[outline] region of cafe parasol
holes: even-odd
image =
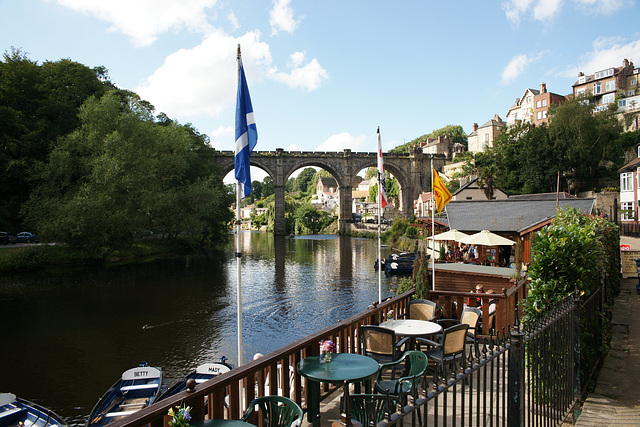
[[[488,246],[504,246],[502,245],[510,246],[515,244],[516,242],[498,235],[487,230],[483,230],[466,238],[467,239],[460,240],[464,243],[469,244],[474,244]]]

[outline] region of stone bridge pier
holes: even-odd
[[[339,223],[341,232],[347,230],[352,219],[352,179],[363,169],[377,166],[377,153],[359,153],[346,149],[341,152],[287,152],[280,148],[275,151],[252,152],[250,159],[251,165],[262,169],[274,180],[275,194],[275,214],[274,235],[286,235],[285,210],[285,183],[296,170],[307,167],[318,167],[326,170],[337,180],[339,191]],[[432,159],[435,169],[440,170],[446,161],[443,156],[424,154],[420,148],[412,148],[408,154],[383,154],[386,171],[391,173],[397,180],[400,186],[399,205],[395,207],[406,217],[413,215],[413,202],[421,192],[431,190],[431,177],[430,168]],[[216,152],[215,162],[224,176],[234,168],[234,152],[230,151]]]

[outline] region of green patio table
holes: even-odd
[[[298,363],[297,367],[300,374],[308,379],[307,384],[307,420],[315,427],[320,425],[319,415],[320,401],[320,382],[345,385],[349,382],[367,381],[378,372],[379,366],[378,362],[374,359],[367,356],[354,353],[334,353],[329,363],[321,363],[320,356],[309,356]]]

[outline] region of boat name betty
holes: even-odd
[[[134,373],[134,377],[147,377],[149,375],[149,371],[135,371]]]

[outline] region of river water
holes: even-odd
[[[165,385],[182,377],[199,364],[226,356],[233,365],[237,364],[236,275],[235,238],[221,258],[185,257],[139,265],[124,265],[0,277],[0,392],[9,392],[52,409],[73,425],[84,425],[90,411],[99,398],[119,377],[123,371],[144,361],[163,370]],[[247,363],[257,351],[266,354],[361,311],[378,298],[378,276],[373,267],[377,254],[377,240],[328,235],[302,236],[293,238],[275,237],[271,234],[246,231],[241,234],[242,270],[243,358]],[[383,299],[391,295],[398,278],[382,276]]]

